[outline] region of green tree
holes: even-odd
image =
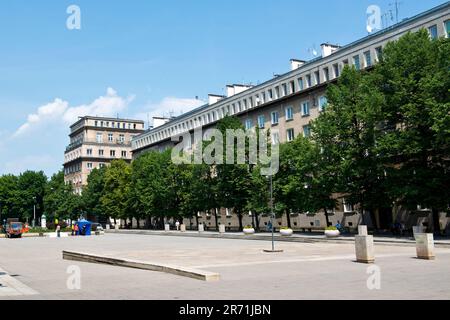
[[[244,133],[244,128],[240,120],[235,117],[230,117],[228,116],[219,121],[216,128],[222,133],[223,139],[223,154],[224,164],[217,164],[214,166],[217,191],[217,197],[220,207],[233,209],[239,220],[239,229],[243,231],[243,215],[248,203],[251,177],[248,164],[227,164],[225,160],[227,156],[226,152],[227,148],[227,143],[232,143],[235,141],[228,141],[227,130],[240,130]],[[233,149],[234,159],[237,159],[238,146],[235,142]]]
[[[106,211],[105,211],[101,200],[105,192],[105,178],[107,167],[103,167],[98,169],[93,169],[88,177],[87,182],[87,186],[83,188],[81,199],[83,209],[89,217],[95,217],[101,219],[105,219],[109,218]]]
[[[17,183],[17,189],[14,195],[14,199],[16,214],[23,220],[31,220],[34,216],[33,208],[36,204],[36,219],[39,219],[42,215],[44,211],[44,198],[47,181],[47,178],[43,172],[27,171],[19,175]]]
[[[73,192],[73,188],[71,184],[66,184],[64,180],[64,172],[60,171],[52,177],[46,186],[44,200],[44,211],[48,219],[58,218],[63,219],[75,219],[79,217],[82,209],[80,196]]]
[[[328,103],[327,111],[321,114],[313,124],[313,136],[324,156],[321,162],[325,170],[334,175],[337,188],[346,198],[347,203],[358,205],[361,214],[364,218],[364,212],[368,211],[373,214],[374,210],[392,202],[386,199],[385,170],[376,148],[376,142],[381,132],[377,129],[382,120],[381,108],[385,101],[384,95],[378,91],[379,77],[372,74],[358,71],[354,68],[346,67],[336,85],[330,86],[327,93]],[[326,172],[322,172],[322,176],[326,176]]]
[[[433,213],[433,230],[437,232],[442,228],[439,224],[439,211],[448,211],[450,199],[450,54],[450,39],[431,40],[426,30],[405,35],[396,42],[389,43],[384,50],[382,63],[376,68],[373,76],[379,78],[379,91],[386,98],[382,108],[384,124],[381,128],[382,133],[378,140],[378,152],[383,156],[389,184],[389,193],[400,204],[414,210],[420,205],[431,208]]]
[[[118,218],[123,219],[132,218],[128,210],[127,201],[130,190],[131,166],[123,160],[116,160],[111,162],[110,166],[108,166],[105,172],[104,179],[103,194],[100,200],[104,211],[107,216],[116,219]]]

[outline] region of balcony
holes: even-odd
[[[107,140],[107,139],[100,142],[95,139],[84,139],[77,142],[71,144],[66,147],[66,151],[65,152],[67,153],[74,150],[78,148],[84,144],[97,145],[101,146],[105,146],[118,147],[116,146],[130,147],[131,149],[131,141],[128,141],[119,139],[115,139],[112,141]]]

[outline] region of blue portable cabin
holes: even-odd
[[[91,236],[92,224],[92,223],[84,219],[77,222],[77,223],[79,231],[78,230],[78,235],[85,236]]]

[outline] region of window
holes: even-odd
[[[269,89],[268,92],[269,99],[272,100],[273,98],[273,90],[271,89]]]
[[[295,93],[295,83],[296,82],[292,81],[290,83],[290,92],[291,94]]]
[[[105,164],[104,163],[100,163],[99,166],[100,168],[104,168],[105,166]]]
[[[108,142],[112,143],[113,141],[113,135],[114,134],[110,133],[108,135]]]
[[[347,213],[355,212],[354,211],[354,207],[353,205],[348,203],[346,200],[347,199],[344,199],[343,204],[344,208],[344,212]]]
[[[307,75],[306,78],[306,80],[308,88],[312,86],[311,75]]]
[[[92,149],[87,149],[87,154],[88,156],[92,156]]]
[[[361,68],[360,59],[359,55],[355,56],[353,58],[353,63],[356,69],[356,70],[360,70]]]
[[[264,92],[263,91],[261,97],[262,95],[262,103],[264,104],[266,101],[266,93]]]
[[[258,117],[258,126],[260,129],[264,129],[265,127],[265,117],[266,116],[262,115]]]
[[[122,151],[121,154],[122,158],[126,158],[127,156],[127,151]]]
[[[91,170],[92,168],[93,170],[93,163],[87,163],[87,168]]]
[[[280,96],[280,89],[278,85],[275,89],[275,96],[276,94],[275,98],[278,99]]]
[[[102,133],[97,133],[96,138],[97,143],[103,143],[103,137]]]
[[[295,134],[294,129],[288,129],[287,132],[287,141],[290,142],[294,140],[295,138]]]
[[[324,68],[323,73],[324,71],[324,79],[327,83],[330,79],[329,69],[328,68]]]
[[[277,145],[280,143],[279,134],[278,132],[274,132],[273,134],[272,132],[272,144]]]
[[[334,77],[337,78],[341,75],[340,74],[339,65],[338,64],[334,64],[333,67],[334,73]]]
[[[366,67],[370,67],[372,66],[372,62],[371,55],[370,51],[368,51],[364,53],[365,61],[365,63]]]
[[[322,112],[324,111],[327,103],[327,98],[325,96],[321,96],[319,99],[319,111]]]
[[[110,150],[110,155],[111,157],[115,157],[116,155],[116,154],[115,150]]]
[[[291,107],[287,107],[285,111],[285,113],[286,121],[290,121],[293,120],[294,116],[293,115],[293,108]]]
[[[104,156],[104,150],[100,149],[99,151],[99,155],[100,157]]]
[[[311,130],[310,125],[307,125],[303,126],[303,134],[305,138],[307,138],[311,136]]]
[[[277,112],[273,112],[272,111],[271,116],[272,125],[277,125],[279,122],[279,113]]]
[[[343,63],[344,67],[349,65],[349,63],[348,59],[344,59],[346,60],[343,60]]]
[[[304,85],[303,78],[299,78],[298,81],[299,86],[299,90],[304,90]]]
[[[438,32],[437,27],[438,26],[434,25],[428,28],[428,29],[430,36],[431,39],[437,39],[438,37]]]
[[[445,26],[446,34],[447,38],[450,38],[450,20],[448,20],[445,22]]]
[[[377,47],[376,49],[375,47],[376,57],[377,61],[380,61],[382,57],[382,47]]]
[[[97,128],[98,125],[98,121],[95,121],[95,125]]]
[[[245,122],[245,126],[246,130],[250,130],[253,126],[252,121],[251,119],[247,119]]]
[[[302,116],[309,116],[310,114],[310,106],[309,102],[305,102],[303,103],[302,104],[301,110]]]
[[[313,74],[315,74],[315,83],[316,85],[320,84],[320,73],[321,72],[317,71]]]
[[[286,96],[288,94],[287,89],[287,85],[286,84],[282,84],[282,92],[283,96]]]
[[[120,134],[119,137],[119,141],[120,143],[124,143],[125,141],[125,136],[122,134]]]

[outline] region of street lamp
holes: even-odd
[[[32,224],[33,228],[37,225],[35,225],[36,221],[36,198],[34,195],[33,200],[33,220]]]

